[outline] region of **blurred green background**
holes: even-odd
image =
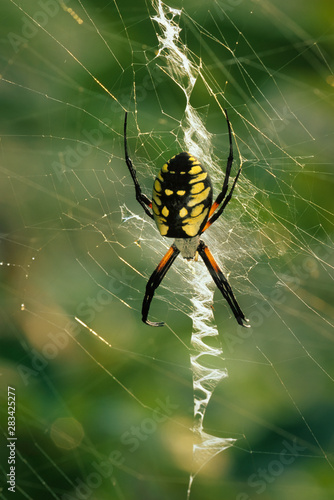
[[[6,0],[2,4],[0,92],[1,176],[1,354],[1,498],[12,498],[7,489],[7,384],[16,389],[16,499],[186,499],[192,454],[193,395],[190,365],[191,307],[185,264],[177,263],[152,307],[152,315],[167,322],[167,329],[151,329],[141,323],[139,314],[146,281],[165,249],[155,229],[145,222],[122,157],[124,109],[129,109],[129,145],[147,194],[155,171],[181,146],[185,99],[181,90],[160,68],[167,64],[158,54],[157,24],[149,19],[155,12],[149,2],[68,1],[47,0],[16,3]],[[218,158],[227,158],[225,123],[217,102],[228,109],[240,152],[245,161],[234,204],[210,240],[216,256],[222,255],[239,299],[252,324],[251,330],[239,330],[219,294],[215,294],[214,313],[225,357],[218,365],[228,369],[229,377],[220,383],[210,402],[205,419],[205,431],[219,437],[236,438],[235,445],[213,458],[194,480],[191,499],[332,499],[334,486],[333,309],[333,85],[333,2],[324,0],[316,3],[265,1],[174,1],[170,6],[183,10],[180,22],[182,40],[195,62],[202,60],[203,76],[211,91],[198,79],[191,101],[205,119]],[[95,332],[79,326],[76,316]]]

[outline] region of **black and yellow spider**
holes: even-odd
[[[187,152],[182,152],[172,157],[168,162],[163,165],[154,182],[153,188],[152,201],[142,192],[136,175],[136,171],[128,154],[127,145],[127,113],[125,113],[124,130],[124,139],[125,159],[135,186],[136,198],[148,216],[154,219],[161,235],[174,238],[174,242],[153,273],[148,281],[142,307],[142,319],[144,323],[153,326],[163,326],[164,322],[152,322],[147,319],[150,306],[154,293],[179,253],[184,258],[189,260],[196,258],[197,253],[201,256],[215,283],[228,303],[238,323],[244,327],[247,321],[239,305],[227,280],[217,264],[205,243],[200,239],[200,235],[218,219],[231,199],[233,192],[241,171],[240,166],[229,192],[228,185],[233,159],[233,154],[231,126],[225,109],[229,138],[230,149],[223,186],[214,203],[212,203],[213,193],[211,181],[208,173],[198,160]]]

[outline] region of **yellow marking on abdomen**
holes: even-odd
[[[165,193],[168,197],[169,196],[173,194],[173,191],[169,189],[165,189]]]
[[[155,221],[158,229],[161,235],[165,236],[167,233],[169,229],[169,227],[166,223],[166,219],[159,214],[158,213],[156,217],[155,215]]]
[[[203,182],[198,182],[192,186],[191,191],[192,194],[196,194],[204,190],[205,186]]]
[[[180,209],[179,214],[181,218],[183,218],[188,214],[188,210],[184,207]]]
[[[193,197],[194,198],[190,200],[187,205],[188,207],[192,207],[204,201],[208,196],[210,192],[211,187],[209,187],[203,191],[199,194]]]
[[[200,164],[196,163],[191,168],[188,173],[191,175],[195,175],[198,174],[203,171],[203,170]],[[196,160],[192,157],[191,157],[188,159],[192,160],[190,159],[192,158],[193,163]]]
[[[205,180],[208,174],[206,173],[208,172],[203,172],[201,168],[202,173],[200,173],[194,177],[194,178],[189,181],[189,184],[193,184],[198,182],[201,181]]]
[[[165,173],[168,172],[168,164],[166,163],[162,166],[161,171]]]
[[[169,227],[167,225],[163,224],[159,224],[159,226],[158,227],[161,235],[164,236],[166,235],[169,229]]]
[[[165,215],[163,216],[168,217],[169,213],[169,211],[167,207],[165,206],[164,206],[161,211],[162,215]]]
[[[177,195],[182,196],[187,192],[184,190],[178,190],[177,193]]]
[[[161,206],[162,203],[160,197],[157,192],[154,191],[152,197],[153,200],[156,204],[157,205]]]
[[[160,215],[160,211],[155,202],[153,202],[152,205],[152,209],[155,215],[159,216]]]
[[[209,209],[207,207],[199,216],[195,217],[190,217],[184,220],[184,224],[182,227],[184,232],[190,237],[196,236],[198,233],[200,229],[201,225],[207,214]]]
[[[191,213],[191,217],[195,217],[202,213],[202,212],[204,208],[204,204],[199,204],[201,205],[198,205],[193,209]]]
[[[197,226],[191,225],[187,225],[183,227],[183,231],[190,237],[196,236],[198,234],[198,230]]]
[[[157,178],[154,183],[154,189],[158,192],[160,192],[162,189],[161,184]]]

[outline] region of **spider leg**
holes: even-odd
[[[233,154],[232,135],[230,122],[228,116],[226,109],[225,108],[225,113],[227,122],[229,137],[229,154],[227,162],[226,171],[224,181],[221,192],[220,192],[215,201],[211,207],[208,220],[202,232],[204,232],[210,225],[216,221],[223,212],[226,206],[232,198],[233,192],[238,179],[241,172],[241,164],[240,166],[233,183],[230,191],[228,195],[226,196],[228,189],[228,185],[232,166],[233,160]],[[222,204],[218,210],[218,208],[221,203]]]
[[[218,210],[214,212],[214,214],[207,222],[203,230],[203,232],[215,222],[223,212],[227,204],[228,204],[232,197],[235,186],[238,180],[239,176],[241,172],[241,166],[240,166],[236,176],[233,183],[232,187],[229,193],[224,200],[223,204],[221,206]],[[213,207],[215,204],[214,202]]]
[[[199,241],[198,251],[206,266],[210,273],[213,280],[220,291],[228,303],[238,323],[242,326],[250,326],[243,323],[248,321],[241,310],[239,305],[228,282],[226,278],[217,264],[212,255],[206,244],[201,240]]]
[[[143,208],[146,214],[153,219],[153,214],[149,211],[148,207],[152,209],[152,203],[146,195],[142,193],[136,174],[136,171],[128,154],[127,143],[127,137],[126,133],[127,127],[127,112],[125,112],[124,129],[124,142],[125,160],[129,170],[135,186],[136,199],[140,204]]]
[[[177,247],[173,244],[168,251],[164,256],[159,264],[152,274],[147,284],[146,289],[145,295],[142,306],[142,321],[148,325],[157,327],[164,326],[164,322],[152,322],[147,319],[150,306],[152,300],[156,289],[159,285],[170,268],[176,258],[180,252]]]
[[[233,160],[233,154],[232,135],[230,122],[228,116],[226,108],[224,111],[225,112],[228,129],[229,139],[229,155],[227,161],[226,171],[224,181],[222,188],[222,190],[215,200],[215,204],[217,204],[217,208],[218,207],[225,197],[228,189],[228,184],[232,166]]]

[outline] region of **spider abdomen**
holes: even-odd
[[[161,235],[176,238],[191,238],[201,233],[207,221],[212,203],[212,187],[210,178],[208,173],[196,158],[186,152],[182,152],[169,160],[161,169],[155,180],[153,188],[152,205],[154,218]]]

